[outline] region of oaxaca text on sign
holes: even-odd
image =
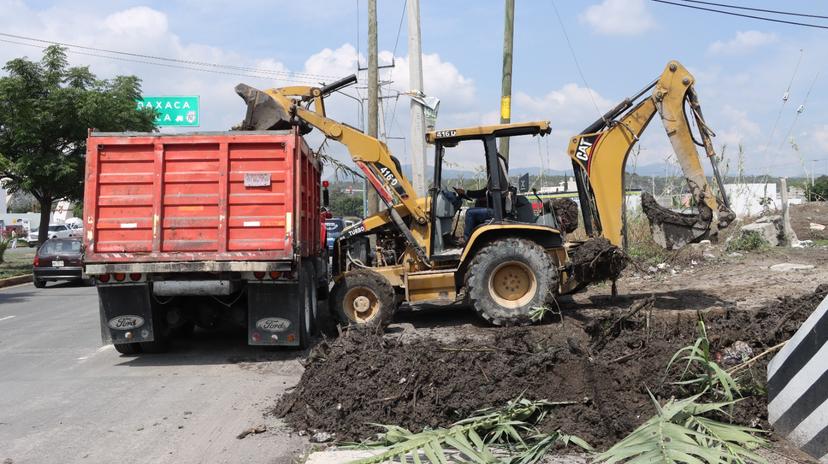
[[[199,126],[199,96],[164,96],[162,97],[145,97],[141,100],[137,101],[137,109],[142,110],[154,110],[156,114],[156,118],[155,123],[160,126],[189,126],[194,127]]]

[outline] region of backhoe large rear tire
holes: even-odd
[[[466,274],[467,297],[477,313],[491,324],[501,326],[527,325],[532,323],[532,309],[544,306],[557,289],[558,278],[556,268],[551,258],[540,245],[528,240],[520,239],[501,239],[493,242],[483,248],[474,256]]]
[[[329,299],[330,311],[340,322],[349,325],[360,325],[381,328],[386,327],[393,319],[396,308],[395,294],[392,285],[381,275],[366,268],[347,272],[338,280],[333,288]]]

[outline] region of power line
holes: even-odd
[[[713,12],[729,15],[766,21],[815,28],[824,29],[828,29],[828,26],[784,20],[751,15],[715,9],[678,3],[664,0],[650,0],[654,2],[687,8]]]
[[[804,50],[800,48],[800,55],[794,70],[790,81],[783,96],[782,104],[778,112],[767,142],[762,153],[766,153],[772,141],[779,122],[780,122],[783,111],[790,97],[790,91],[797,74],[804,54]]]
[[[179,59],[106,49],[72,44],[0,32],[0,36],[27,41],[57,45],[69,48],[73,48],[140,58],[191,65],[209,67],[229,69],[239,71],[251,72],[259,74],[269,74],[308,79],[319,80],[334,80],[339,78],[335,76],[329,76],[306,73],[284,71],[214,63],[200,61]]]
[[[577,70],[586,88],[590,98],[600,118],[603,118],[603,114],[599,108],[595,99],[594,98],[593,93],[587,81],[580,65],[573,47],[569,38],[564,24],[556,6],[555,0],[551,0],[551,4],[561,27],[561,30],[564,36]]]
[[[166,63],[162,63],[150,61],[118,57],[85,52],[71,49],[66,50],[70,53],[107,59],[125,62],[129,62],[171,68],[207,72],[215,74],[228,75],[253,78],[272,81],[281,81],[291,83],[314,83],[316,82],[306,80],[283,78],[272,76],[257,75],[203,68]],[[9,40],[4,39],[0,39],[1,42],[32,47],[40,49],[40,45]]]
[[[727,8],[742,10],[753,11],[776,14],[783,15],[814,18],[823,19],[828,19],[828,16],[800,13],[788,12],[784,11],[755,8],[735,5],[724,4],[697,0],[679,0],[684,2],[709,5]]]

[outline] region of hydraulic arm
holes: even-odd
[[[659,206],[652,197],[645,193],[642,197],[643,208],[649,219],[655,241],[670,250],[706,238],[715,238],[720,228],[726,227],[735,217],[729,207],[717,165],[711,138],[715,135],[705,123],[694,87],[695,78],[680,64],[672,60],[659,78],[635,95],[622,102],[570,141],[568,153],[572,159],[586,231],[591,236],[602,235],[618,246],[623,246],[624,229],[624,176],[627,156],[655,114],[659,114],[687,183],[691,196],[691,202],[698,210],[698,214],[681,214]],[[707,180],[696,145],[704,147],[718,185],[719,198],[714,192]],[[698,130],[700,141],[694,136],[688,117],[688,110]],[[645,96],[652,88],[652,94]]]
[[[271,89],[261,91],[244,84],[236,85],[236,91],[248,104],[247,114],[241,128],[248,130],[265,130],[305,124],[315,127],[328,137],[345,145],[355,163],[364,173],[388,208],[388,213],[392,221],[413,247],[423,261],[427,261],[424,241],[419,234],[415,236],[401,217],[408,215],[416,226],[424,226],[429,219],[412,186],[402,174],[399,163],[390,153],[386,144],[347,125],[328,118],[325,111],[324,99],[327,95],[356,82],[356,76],[352,75],[324,87],[297,86]],[[400,203],[405,211],[393,207],[395,203]]]

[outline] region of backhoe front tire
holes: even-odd
[[[359,325],[380,328],[386,327],[393,319],[396,308],[395,295],[393,288],[386,278],[366,268],[347,272],[337,281],[331,292],[329,300],[329,307],[332,314],[342,323],[348,325]]]
[[[522,239],[503,239],[491,243],[480,250],[472,260],[466,275],[467,292],[470,303],[478,314],[489,323],[499,326],[528,325],[532,323],[531,316],[533,309],[544,306],[550,297],[557,289],[557,271],[552,259],[541,246],[531,241]]]

